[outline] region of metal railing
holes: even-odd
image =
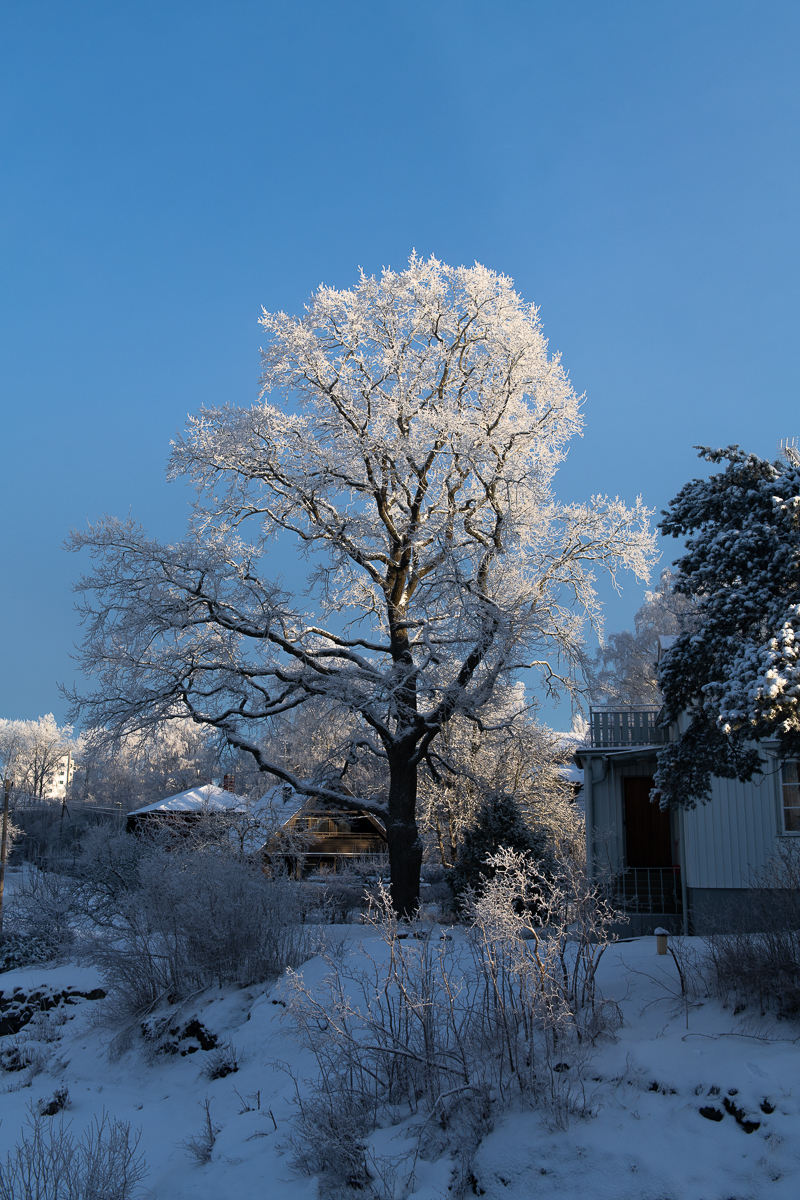
[[[671,867],[640,867],[628,868],[614,879],[614,899],[628,913],[652,913],[682,915],[682,899],[680,869],[678,865]]]
[[[660,710],[658,706],[637,708],[590,707],[590,732],[591,744],[596,747],[623,747],[643,745],[666,744],[669,740],[669,732],[667,728],[659,728],[658,721]]]

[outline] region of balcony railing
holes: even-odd
[[[682,915],[682,901],[680,871],[678,866],[664,868],[660,867],[641,867],[629,868],[615,878],[613,891],[616,903],[629,913]]]
[[[660,709],[654,706],[646,708],[590,708],[590,732],[591,744],[596,747],[634,747],[638,745],[664,744],[669,741],[668,729],[658,727],[658,720]]]

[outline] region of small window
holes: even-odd
[[[786,833],[800,833],[800,764],[796,760],[783,763],[782,771],[783,797],[784,829]]]

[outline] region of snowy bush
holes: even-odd
[[[62,1084],[49,1098],[41,1098],[37,1103],[36,1110],[39,1116],[54,1116],[68,1107],[70,1100],[68,1088]]]
[[[431,925],[398,923],[386,895],[372,919],[386,949],[355,969],[329,957],[330,972],[322,985],[311,992],[298,974],[289,972],[287,1001],[298,1039],[314,1053],[319,1073],[311,1096],[299,1103],[296,1163],[311,1172],[325,1171],[329,1184],[341,1186],[369,1171],[363,1140],[379,1124],[425,1113],[419,1136],[421,1150],[439,1152],[448,1147],[465,1158],[491,1125],[493,1106],[514,1100],[545,1106],[556,1123],[564,1123],[573,1109],[581,1109],[580,1067],[599,1034],[620,1024],[616,1005],[606,1005],[596,991],[596,970],[618,915],[567,857],[558,858],[544,888],[542,873],[533,860],[507,849],[489,858],[493,875],[469,909],[469,931],[463,940],[439,933]]]
[[[49,1058],[48,1049],[32,1041],[29,1036],[23,1034],[7,1041],[0,1053],[0,1069],[7,1072],[25,1072],[21,1086],[28,1086],[32,1080],[44,1070]]]
[[[780,844],[777,855],[749,892],[746,917],[739,912],[716,916],[714,931],[705,938],[707,964],[715,990],[724,998],[732,997],[738,1006],[756,1002],[762,1011],[776,1007],[783,1015],[800,1016],[800,845],[787,840]]]
[[[368,1164],[367,1136],[375,1127],[379,1117],[378,1107],[373,1097],[341,1088],[333,1103],[333,1093],[323,1091],[311,1096],[298,1098],[300,1136],[293,1139],[293,1165],[310,1176],[321,1176],[327,1181],[360,1191],[367,1189],[372,1177]]]
[[[238,1072],[242,1056],[241,1052],[229,1042],[225,1042],[211,1051],[203,1067],[202,1073],[203,1077],[210,1081],[227,1077],[228,1075]]]
[[[206,1165],[211,1159],[218,1135],[222,1128],[214,1122],[211,1116],[211,1100],[206,1096],[201,1106],[205,1112],[199,1133],[184,1140],[182,1145],[187,1154],[200,1166]]]
[[[382,885],[388,882],[389,876],[388,855],[367,855],[349,859],[335,871],[319,868],[307,886],[309,890],[318,889],[321,893],[318,905],[318,919],[335,924],[346,924],[360,921],[367,910],[376,902]]]
[[[178,847],[169,851],[155,844],[139,863],[137,888],[121,896],[115,924],[98,943],[94,954],[112,990],[111,1008],[119,1019],[133,1021],[165,1004],[175,1003],[212,985],[250,985],[278,975],[288,966],[295,966],[308,956],[309,932],[300,922],[300,896],[297,887],[286,879],[266,879],[259,865],[217,852],[200,853]]]
[[[82,843],[82,851],[76,866],[76,886],[84,913],[93,923],[101,927],[114,927],[122,904],[139,886],[139,865],[155,846],[151,840],[133,836],[111,825],[102,825],[86,831]]]
[[[46,938],[18,933],[4,935],[0,941],[0,973],[26,966],[47,961],[52,955],[52,948]]]
[[[143,1156],[137,1154],[139,1134],[132,1136],[129,1123],[111,1119],[105,1114],[76,1139],[62,1120],[57,1124],[31,1110],[23,1140],[7,1156],[5,1164],[0,1163],[0,1200],[131,1200],[140,1190],[138,1186],[147,1173]]]
[[[335,924],[347,924],[359,919],[362,912],[367,906],[364,886],[356,877],[344,875],[318,876],[321,893],[319,904],[319,915],[322,920]]]
[[[76,890],[74,881],[70,876],[54,871],[45,871],[31,865],[25,871],[16,888],[7,910],[7,923],[18,944],[27,941],[43,958],[50,958],[71,946],[75,940],[73,921],[76,909]]]
[[[436,862],[450,870],[464,854],[463,836],[474,827],[487,797],[504,796],[513,799],[529,830],[547,830],[554,841],[569,839],[575,848],[584,842],[582,814],[573,801],[573,788],[563,769],[571,762],[571,742],[539,725],[525,706],[524,687],[516,686],[497,690],[479,726],[463,716],[454,717],[441,732],[428,758],[428,768],[419,775],[421,832],[425,840],[427,863]]]

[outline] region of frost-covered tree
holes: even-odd
[[[388,788],[387,760],[358,752],[361,729],[359,715],[323,699],[304,703],[270,722],[270,729],[263,743],[263,753],[271,761],[279,764],[305,781],[316,782],[339,780],[352,795],[357,795],[369,803],[380,806]]]
[[[236,776],[236,764],[229,761],[220,762],[219,740],[211,729],[199,726],[188,718],[174,720],[166,726],[130,734],[111,744],[103,738],[102,731],[87,743],[79,757],[73,785],[73,796],[101,806],[118,806],[124,813],[231,772]],[[236,785],[245,789],[248,784],[239,772]]]
[[[660,750],[656,786],[669,803],[692,805],[708,796],[711,775],[748,780],[759,768],[754,739],[777,738],[786,756],[800,756],[800,668],[797,637],[800,630],[800,466],[767,461],[733,446],[719,450],[700,448],[700,457],[713,464],[728,463],[722,472],[688,483],[671,503],[660,526],[663,533],[687,538],[685,554],[677,560],[676,592],[693,599],[696,627],[681,634],[662,662],[659,674],[668,720],[687,712],[691,720],[679,739]]]
[[[480,725],[461,716],[453,717],[440,736],[420,777],[420,823],[432,856],[449,868],[456,862],[465,832],[474,826],[480,809],[487,796],[502,794],[512,799],[529,826],[547,830],[551,839],[573,843],[581,839],[583,822],[573,802],[573,787],[563,770],[571,761],[572,744],[540,725],[529,710],[520,711],[520,698],[517,692],[507,704],[498,704],[494,710],[486,713]]]
[[[79,744],[70,725],[59,727],[52,713],[32,720],[12,720],[0,719],[0,762],[4,776],[13,779],[15,796],[40,799],[50,795],[65,754],[77,752]]]
[[[660,635],[675,636],[694,627],[694,600],[674,590],[674,573],[666,568],[662,573],[656,588],[645,593],[645,601],[634,616],[634,629],[610,634],[604,644],[598,648],[589,672],[592,700],[599,703],[630,706],[659,704],[662,700],[657,673]]]
[[[153,541],[131,521],[108,519],[73,537],[71,546],[91,550],[97,567],[80,585],[87,631],[82,654],[84,670],[99,677],[99,688],[75,704],[88,725],[120,732],[185,716],[218,729],[231,744],[249,752],[262,770],[320,798],[352,805],[352,796],[301,779],[266,753],[260,738],[268,720],[318,697],[358,716],[351,753],[383,759],[390,782],[384,804],[371,806],[387,823],[393,904],[404,914],[417,905],[422,846],[417,827],[417,773],[440,733],[457,713],[477,721],[497,687],[507,686],[523,668],[539,669],[548,688],[572,687],[572,670],[582,657],[582,626],[598,614],[592,571],[630,569],[645,578],[654,549],[646,509],[597,496],[585,504],[559,505],[551,485],[570,438],[581,429],[580,403],[557,356],[549,357],[538,313],[515,293],[510,280],[480,266],[460,269],[412,257],[406,270],[362,277],[350,291],[321,286],[301,317],[264,313],[263,394],[252,408],[203,409],[174,446],[170,473],[194,480],[199,498],[187,540],[172,546]],[[278,583],[279,566],[269,553],[292,537],[309,564],[309,591],[296,600]]]

